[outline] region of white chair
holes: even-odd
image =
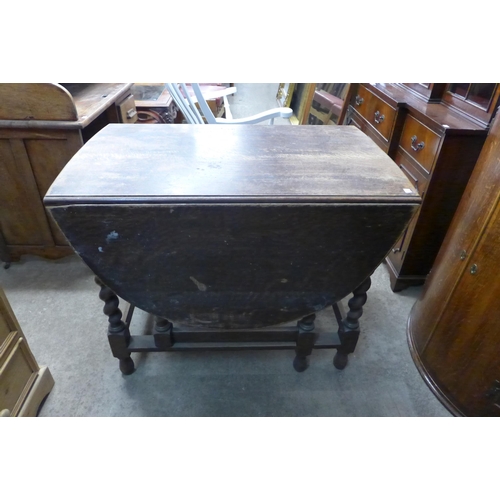
[[[274,108],[245,118],[233,119],[231,113],[227,96],[236,93],[236,87],[225,88],[212,92],[202,93],[199,84],[195,83],[188,84],[182,83],[167,83],[166,85],[174,101],[184,116],[187,122],[191,124],[252,124],[264,121],[269,119],[269,124],[273,124],[276,117],[289,118],[293,115],[292,109],[283,107],[279,108]],[[216,118],[205,100],[209,99],[218,98],[223,96],[226,118]],[[198,102],[199,108],[196,105]]]

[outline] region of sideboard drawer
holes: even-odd
[[[431,173],[440,145],[441,137],[411,115],[408,115],[406,118],[400,142],[400,147],[422,167],[427,173]]]
[[[401,150],[398,150],[394,160],[397,165],[402,170],[418,192],[421,197],[424,197],[426,188],[428,183],[427,177],[422,174],[419,169],[417,169]]]
[[[354,108],[382,135],[385,140],[390,141],[394,127],[395,119],[397,114],[397,110],[372,93],[367,89],[361,85],[358,89],[357,94],[354,99]]]
[[[429,182],[428,178],[415,166],[413,161],[402,151],[398,150],[394,159],[395,162],[407,177],[423,199]],[[420,207],[419,210],[413,217],[408,226],[400,238],[388,254],[388,258],[391,262],[392,267],[399,273],[412,238],[413,233],[417,223],[420,211]]]
[[[419,210],[415,213],[407,227],[399,239],[391,250],[387,256],[387,258],[390,262],[391,267],[397,272],[399,272],[401,268],[405,258],[407,250],[410,244],[414,229],[417,223],[420,211],[420,207]]]
[[[123,100],[119,103],[117,105],[120,122],[125,123],[134,123],[138,120],[138,116],[135,103],[134,96],[130,95]]]

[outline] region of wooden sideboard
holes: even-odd
[[[500,261],[500,131],[500,117],[496,117],[484,147],[425,286],[421,298],[415,303],[408,321],[408,337],[411,353],[418,369],[433,392],[455,415],[476,416],[500,416],[500,366],[498,354],[500,350],[500,322],[498,265]]]
[[[41,403],[50,392],[55,382],[47,366],[39,366],[32,352],[2,289],[0,287],[0,416],[36,416]]]
[[[431,98],[420,97],[407,86],[400,84],[358,84],[352,95],[345,123],[355,125],[364,132],[395,161],[421,195],[423,202],[419,210],[406,230],[386,258],[393,291],[399,291],[411,285],[422,285],[431,268],[487,136],[487,125],[442,101],[435,102],[434,93]]]
[[[134,100],[131,91],[132,83],[72,84],[29,83],[25,84],[0,84],[0,241],[2,245],[0,257],[5,262],[18,260],[22,254],[33,254],[47,258],[58,258],[73,253],[71,248],[62,234],[47,214],[43,206],[42,199],[55,178],[71,158],[92,136],[109,123],[134,123],[137,119]]]

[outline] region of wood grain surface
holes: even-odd
[[[500,416],[500,366],[498,353],[500,348],[499,326],[500,322],[498,264],[500,260],[500,131],[500,121],[498,117],[494,121],[480,156],[425,286],[423,295],[415,304],[409,317],[408,330],[411,351],[417,366],[432,389],[454,414],[471,416]]]
[[[2,83],[0,86],[0,120],[38,120],[61,121],[76,121],[78,118],[78,113],[70,93],[61,85],[50,83]]]
[[[404,229],[421,200],[416,191],[398,167],[355,127],[202,126],[188,125],[110,125],[89,141],[72,159],[49,190],[45,202],[71,245],[98,277],[119,296],[146,311],[184,325],[214,328],[249,328],[268,326],[303,318],[345,297],[375,270]]]
[[[417,205],[395,204],[353,204],[253,204],[113,205],[79,205],[51,208],[51,212],[71,244],[95,274],[119,296],[146,311],[182,324],[218,328],[240,328],[272,325],[301,318],[318,311],[347,295],[376,269],[399,236],[411,217]]]
[[[71,203],[86,202],[92,200],[120,202],[142,201],[195,202],[277,202],[294,200],[307,202],[363,200],[367,202],[385,199],[395,203],[419,203],[419,195],[394,162],[361,132],[354,127],[314,127],[302,126],[288,127],[240,125],[220,127],[211,127],[192,125],[160,125],[153,127],[142,125],[110,124],[73,157],[47,193],[46,204],[60,203],[65,198],[72,199]]]

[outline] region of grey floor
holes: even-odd
[[[39,413],[41,417],[62,416],[368,416],[451,416],[430,391],[415,368],[406,343],[406,322],[411,308],[421,292],[420,286],[396,294],[391,291],[387,269],[383,264],[375,271],[361,323],[362,332],[357,348],[345,370],[339,371],[332,366],[334,350],[314,350],[307,371],[298,374],[292,367],[293,351],[217,352],[191,352],[135,354],[136,372],[129,376],[121,375],[117,361],[111,355],[105,333],[107,324],[92,273],[76,256],[50,261],[27,255],[7,270],[0,268],[0,281],[38,362],[49,367],[55,380],[55,386]],[[231,98],[234,117],[246,116],[275,106],[276,84],[238,84],[238,93]],[[139,332],[149,321],[146,314],[135,314],[132,331]],[[329,313],[323,313],[321,321],[329,322]]]

